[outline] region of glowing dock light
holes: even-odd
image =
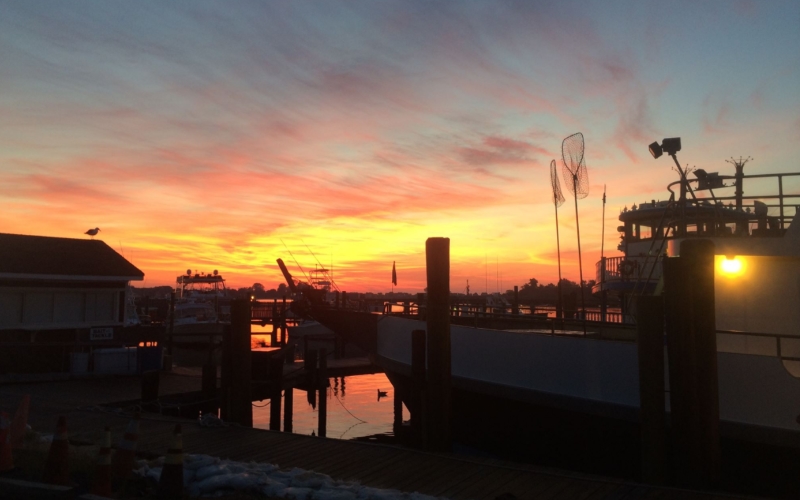
[[[720,270],[725,274],[729,276],[734,276],[738,275],[742,273],[743,266],[741,258],[734,256],[725,256],[720,263]]]

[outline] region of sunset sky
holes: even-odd
[[[437,235],[451,238],[451,290],[463,292],[468,278],[473,292],[505,290],[535,277],[544,283],[557,280],[555,223],[549,178],[550,159],[561,161],[561,140],[574,132],[584,133],[591,193],[579,203],[584,279],[593,279],[601,245],[603,185],[607,186],[605,253],[618,256],[617,218],[622,207],[668,196],[666,185],[678,178],[670,158],[652,159],[646,146],[665,137],[682,137],[681,164],[731,174],[730,156],[753,156],[746,174],[800,171],[800,1],[643,2],[499,2],[327,1],[264,2],[0,1],[0,232],[82,238],[88,228],[100,227],[99,237],[145,272],[144,286],[170,285],[187,269],[209,272],[217,268],[234,288],[259,282],[272,289],[284,281],[274,261],[281,257],[295,274],[301,274],[289,251],[305,269],[331,264],[338,287],[348,291],[389,291],[392,262],[396,261],[399,291],[420,292],[425,286],[425,239]],[[566,189],[567,203],[559,209],[563,276],[578,281],[574,203]]]

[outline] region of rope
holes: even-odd
[[[350,412],[341,401],[338,396],[339,395],[334,394],[333,395],[345,411],[349,414],[354,418],[362,423],[368,423],[368,422],[364,420],[357,417]]]

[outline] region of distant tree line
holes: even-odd
[[[518,297],[521,304],[530,305],[555,305],[558,298],[558,288],[553,282],[543,286],[536,278],[530,278],[528,282],[519,287]],[[291,294],[288,287],[285,283],[281,283],[275,288],[267,289],[262,283],[255,283],[250,287],[244,287],[236,289],[229,289],[230,294],[237,298],[276,299],[289,298]],[[565,279],[561,279],[565,308],[573,309],[580,303],[580,286],[575,282]],[[134,294],[138,297],[161,298],[168,298],[173,289],[170,285],[146,288],[134,288]],[[404,292],[384,293],[354,293],[353,297],[358,296],[369,299],[384,298],[388,300],[416,300],[417,294]],[[584,281],[585,298],[587,305],[598,305],[601,297],[592,295],[592,287],[596,284],[594,280]],[[502,294],[510,303],[513,299],[514,293],[512,288]],[[613,305],[616,300],[615,296],[609,295],[609,305]],[[488,294],[484,293],[472,293],[469,297],[479,297]],[[467,297],[462,293],[453,293],[453,297]]]

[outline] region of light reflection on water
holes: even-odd
[[[326,393],[327,399],[327,438],[351,439],[379,434],[393,435],[394,414],[394,389],[384,373],[337,378],[330,378]],[[315,408],[309,403],[306,390],[294,389],[293,400],[293,433],[309,435],[318,433],[318,392]],[[269,400],[254,402],[253,413],[253,427],[268,429],[270,412]],[[271,325],[262,326],[252,325],[251,346],[255,347],[270,346]],[[403,421],[409,420],[408,410],[403,406]],[[281,410],[281,430],[283,427],[284,399]],[[388,394],[378,400],[378,390]]]
[[[327,437],[341,439],[349,439],[380,434],[392,435],[394,388],[383,373],[329,379],[330,386],[326,390],[327,404]],[[314,409],[308,400],[306,391],[294,389],[293,410],[293,433],[308,435],[316,434],[318,429],[318,401]],[[265,407],[253,407],[253,427],[268,429],[270,409],[266,401],[253,403]],[[378,399],[378,390],[387,392],[387,396]],[[408,412],[403,406],[403,419],[408,420],[409,416]]]

